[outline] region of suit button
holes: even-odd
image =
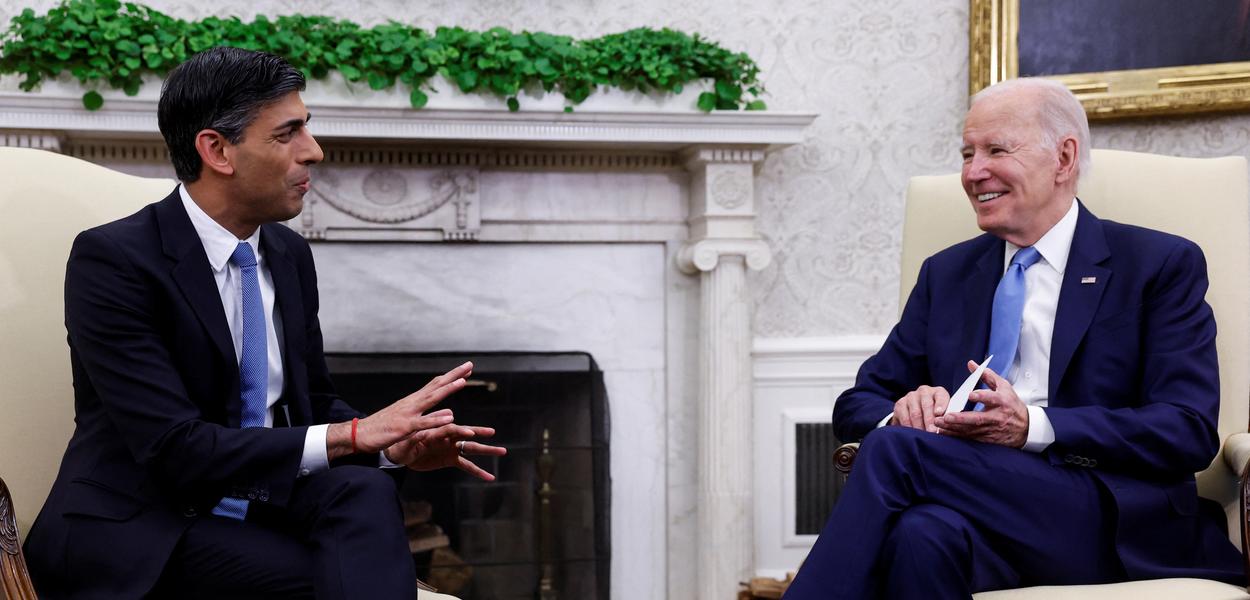
[[[1075,458],[1073,455],[1069,454],[1064,456],[1063,460],[1067,463],[1073,463],[1075,462]]]
[[[198,516],[198,511],[192,506],[186,506],[183,511],[183,516],[189,518],[193,518]]]
[[[257,498],[257,493],[253,490],[252,490],[247,493],[247,498],[250,500],[256,500]]]
[[[1091,459],[1089,460],[1089,464],[1088,466],[1092,467],[1096,467],[1098,463],[1096,459]]]
[[[267,491],[262,491],[258,495],[257,499],[262,502],[267,502],[269,499],[269,495]]]

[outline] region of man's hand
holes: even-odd
[[[941,434],[1017,448],[1022,448],[1027,440],[1029,421],[1027,408],[1018,397],[1010,383],[992,370],[987,368],[981,377],[989,389],[974,390],[969,396],[969,402],[982,402],[984,410],[977,412],[969,411],[944,415],[935,419],[935,424]],[[977,363],[968,361],[969,372],[976,371]]]
[[[419,431],[444,426],[452,422],[450,411],[440,411],[428,415],[424,414],[453,393],[465,387],[465,378],[472,372],[473,363],[467,362],[437,377],[419,390],[401,399],[371,415],[358,421],[356,425],[354,448],[358,453],[374,453],[387,448]],[[327,432],[327,455],[330,460],[350,454],[353,447],[351,422],[331,424]]]
[[[896,402],[890,424],[920,429],[936,433],[935,418],[944,414],[949,403],[950,399],[949,393],[942,387],[921,386],[916,390],[910,392]]]
[[[438,428],[419,431],[385,450],[386,458],[397,464],[402,464],[413,470],[424,471],[454,466],[486,481],[494,481],[494,475],[479,467],[467,457],[474,455],[503,456],[508,452],[505,448],[467,440],[471,438],[485,439],[495,435],[494,428],[450,424]]]

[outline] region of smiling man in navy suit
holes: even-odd
[[[964,126],[962,182],[983,234],[927,258],[897,326],[834,406],[833,425],[839,440],[863,440],[848,485],[785,598],[789,600],[965,598],[978,591],[1045,584],[1084,584],[1169,577],[1200,577],[1245,584],[1240,556],[1223,531],[1224,516],[1196,496],[1194,473],[1207,467],[1216,454],[1219,389],[1213,313],[1203,298],[1207,288],[1205,258],[1195,243],[1164,233],[1098,219],[1075,198],[1079,173],[1089,168],[1089,128],[1081,105],[1063,85],[1045,80],[1012,80],[975,95]],[[967,404],[980,410],[947,411],[952,391],[988,355],[995,355]]]
[[[307,128],[310,116],[300,97],[305,77],[279,56],[232,48],[213,48],[193,57],[169,74],[162,91],[158,119],[181,185],[166,198],[124,219],[82,232],[74,243],[65,274],[65,310],[74,381],[76,426],[48,499],[31,530],[25,551],[42,598],[379,598],[413,600],[417,586],[395,484],[379,467],[405,466],[422,470],[453,466],[490,481],[494,477],[466,459],[466,454],[501,455],[504,449],[468,440],[489,437],[494,430],[455,424],[449,410],[429,412],[439,401],[462,387],[473,366],[467,362],[371,416],[358,413],[336,396],[323,358],[315,267],[308,243],[280,223],[300,213],[313,167],[324,155]]]

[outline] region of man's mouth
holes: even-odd
[[[999,197],[1005,194],[1005,192],[988,192],[976,195],[976,200],[979,202],[984,203]]]
[[[310,188],[310,179],[305,179],[294,186],[302,192],[307,193]]]

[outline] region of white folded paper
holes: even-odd
[[[968,376],[952,396],[946,410],[946,414],[958,412],[965,410],[970,393],[975,389],[993,355],[990,355]]]

